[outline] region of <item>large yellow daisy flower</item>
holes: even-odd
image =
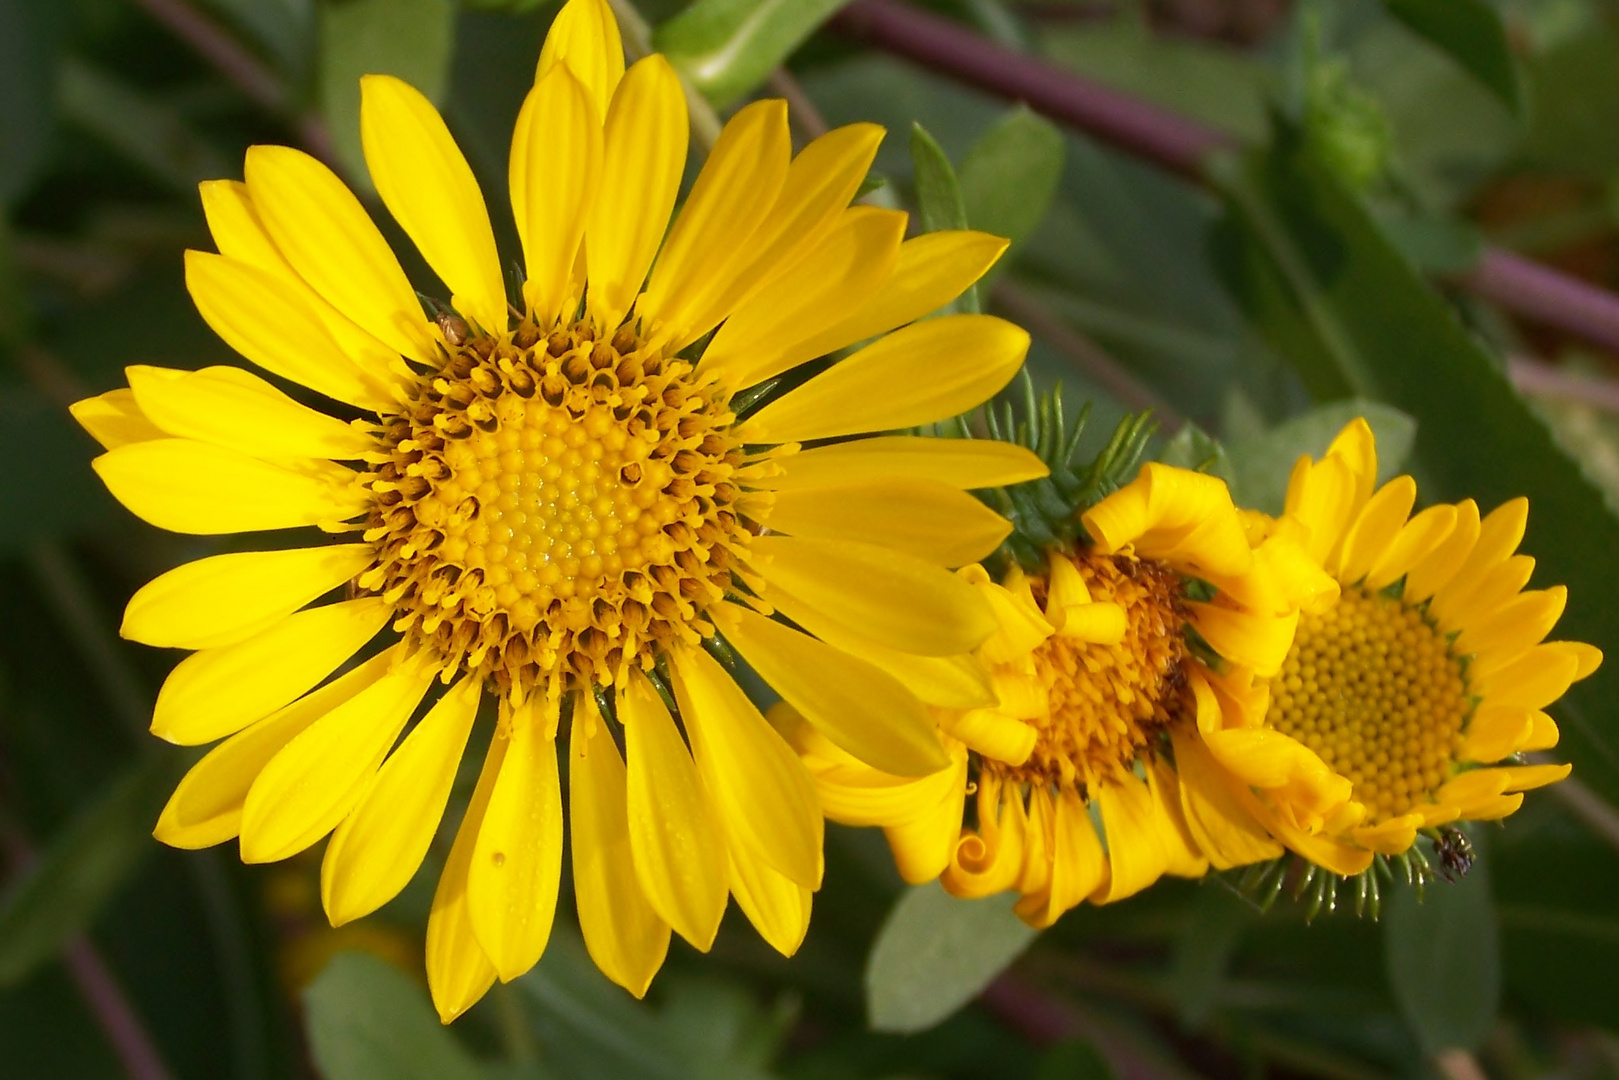
[[[797,724],[795,742],[808,763],[828,817],[847,823],[884,826],[902,875],[912,883],[938,878],[956,896],[975,897],[1014,888],[1023,895],[1015,911],[1042,928],[1083,900],[1105,903],[1135,894],[1165,874],[1191,876],[1273,857],[1281,850],[1233,796],[1199,736],[1199,728],[1218,728],[1223,716],[1253,708],[1252,677],[1274,675],[1287,652],[1298,615],[1291,576],[1276,571],[1285,541],[1252,550],[1226,488],[1216,477],[1149,463],[1135,480],[1082,513],[1086,540],[1050,550],[1034,573],[1014,567],[999,584],[977,565],[959,572],[985,595],[997,613],[997,630],[975,654],[991,680],[979,708],[948,708],[919,681],[912,687],[934,706],[950,766],[920,780],[891,776],[856,761],[807,724]],[[778,723],[794,724],[785,707]]]
[[[1245,800],[1278,838],[1314,863],[1346,877],[1366,870],[1376,854],[1399,855],[1412,847],[1419,830],[1462,820],[1500,819],[1520,807],[1524,791],[1561,779],[1571,770],[1567,764],[1499,764],[1523,752],[1550,749],[1558,740],[1557,726],[1542,710],[1600,664],[1600,651],[1580,642],[1542,642],[1564,610],[1566,588],[1524,591],[1534,560],[1514,553],[1527,521],[1527,500],[1515,498],[1481,519],[1473,501],[1432,506],[1412,516],[1417,485],[1406,475],[1375,489],[1376,453],[1371,429],[1358,419],[1343,430],[1320,462],[1301,457],[1291,477],[1282,519],[1253,518],[1259,535],[1288,535],[1339,583],[1341,592],[1321,591],[1305,612],[1282,669],[1255,687],[1270,696],[1266,707],[1204,732],[1213,754],[1240,782]]]
[[[1034,455],[1002,446],[896,436],[849,438],[933,422],[976,405],[1018,370],[1028,335],[1002,320],[966,314],[916,322],[957,295],[995,260],[1005,243],[971,231],[904,238],[904,214],[851,205],[882,134],[863,123],[833,131],[792,156],[784,102],[754,102],[728,123],[670,228],[687,152],[687,109],[676,73],[656,54],[625,70],[618,29],[604,0],[570,0],[552,26],[513,137],[509,184],[526,277],[510,297],[482,194],[440,116],[423,96],[393,77],[363,80],[362,143],[378,195],[452,296],[430,316],[363,207],[326,166],[292,148],[252,147],[242,182],[203,184],[203,202],[219,253],[188,252],[187,284],[203,317],[229,344],[267,371],[342,404],[319,412],[244,369],[129,369],[130,386],[78,404],[74,414],[108,449],[94,467],[125,506],[161,528],[206,535],[317,526],[343,541],[214,556],[163,574],[130,601],[123,633],[146,644],[196,650],[164,682],[151,727],[176,744],[223,741],[188,774],[163,813],[156,835],[183,848],[239,838],[244,860],[280,860],[331,836],[323,858],[322,900],[334,924],[374,911],[411,879],[434,836],[485,691],[499,698],[498,726],[439,883],[427,934],[428,979],[446,1021],[536,962],[548,940],[561,870],[564,814],[555,739],[567,725],[573,874],[584,938],[604,973],[640,995],[663,960],[671,929],[706,950],[731,895],[777,949],[797,948],[822,871],[821,814],[806,770],[717,660],[733,648],[836,745],[870,765],[918,776],[944,764],[929,716],[896,679],[854,654],[948,656],[974,648],[994,629],[989,606],[949,569],[988,554],[1010,526],[964,491],[1044,474]],[[800,365],[871,338],[875,341],[807,378]],[[768,617],[779,610],[820,638]]]

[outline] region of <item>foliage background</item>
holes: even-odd
[[[805,947],[789,962],[769,953],[734,910],[709,958],[678,945],[644,1005],[597,976],[565,914],[542,964],[445,1032],[432,1017],[419,981],[421,933],[436,860],[379,916],[334,932],[319,914],[316,857],[243,868],[230,850],[179,854],[151,842],[148,828],[186,757],[144,734],[151,694],[176,656],[119,642],[116,614],[133,588],[171,565],[221,550],[218,540],[159,534],[118,509],[87,468],[96,448],[65,418],[65,402],[120,384],[125,364],[199,367],[234,359],[194,313],[181,282],[181,250],[208,246],[194,183],[238,173],[248,144],[287,141],[329,154],[360,186],[356,77],[377,70],[403,75],[442,104],[490,199],[502,203],[508,135],[554,5],[531,0],[0,0],[0,801],[0,1071],[15,1077],[634,1078],[1381,1076],[1619,1076],[1619,662],[1558,714],[1579,783],[1535,794],[1505,829],[1477,830],[1481,864],[1462,883],[1391,895],[1377,924],[1340,911],[1313,922],[1285,898],[1263,917],[1225,881],[1166,882],[1128,903],[1076,911],[1034,942],[999,901],[959,904],[934,890],[902,891],[877,834],[830,828],[827,878]],[[1017,241],[982,303],[1030,325],[1037,382],[1061,381],[1070,410],[1094,401],[1092,446],[1128,410],[1157,406],[1164,455],[1223,471],[1249,506],[1274,503],[1295,455],[1320,449],[1349,414],[1371,414],[1389,467],[1406,462],[1431,498],[1532,496],[1537,582],[1573,588],[1563,632],[1618,650],[1619,371],[1614,357],[1550,327],[1520,322],[1461,287],[1487,240],[1603,285],[1619,285],[1619,7],[1606,0],[941,0],[930,8],[983,36],[1200,121],[1251,148],[1179,177],[822,25],[842,4],[818,0],[645,0],[658,42],[724,112],[760,93],[799,91],[830,124],[873,119],[889,128],[873,199],[921,211],[926,228],[958,218]],[[946,160],[908,132],[921,122]]]

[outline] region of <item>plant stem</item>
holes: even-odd
[[[1058,66],[985,39],[964,27],[896,0],[855,0],[831,24],[845,34],[1005,98],[1023,101],[1038,112],[1181,175],[1203,182],[1205,160],[1217,150],[1239,148],[1234,137],[1072,73]],[[1479,264],[1455,283],[1523,318],[1544,323],[1619,353],[1619,295],[1496,247],[1487,247]]]

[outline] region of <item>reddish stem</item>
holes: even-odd
[[[1177,173],[1201,181],[1204,160],[1214,151],[1239,146],[1232,136],[1101,85],[1048,62],[989,41],[962,26],[895,0],[854,0],[832,22],[841,32],[997,95],[1026,102],[1034,110]],[[1619,353],[1619,295],[1493,246],[1474,269],[1457,280],[1460,285],[1518,316],[1568,332]]]

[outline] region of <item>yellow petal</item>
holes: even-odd
[[[238,644],[197,652],[180,662],[169,674],[158,695],[151,726],[154,735],[181,745],[198,745],[228,735],[286,705],[320,681],[351,656],[386,624],[392,612],[380,599],[368,598],[328,605],[291,615],[264,631]]]
[[[870,663],[737,605],[725,622],[725,634],[746,661],[782,697],[835,744],[866,764],[896,776],[924,776],[947,764],[931,719],[922,705],[891,676]]]
[[[810,355],[817,355],[885,333],[941,309],[979,279],[999,258],[1010,242],[1003,238],[969,230],[944,230],[913,237],[901,246],[893,273],[873,296],[804,346],[818,350]]]
[[[539,960],[548,941],[554,918],[562,863],[563,821],[555,737],[555,705],[537,692],[512,712],[508,747],[480,828],[469,867],[467,888],[468,914],[478,941],[503,983],[524,974]]]
[[[1477,584],[1511,556],[1521,541],[1527,525],[1528,500],[1520,496],[1497,507],[1481,521],[1477,542],[1454,577],[1435,597],[1435,606],[1454,606]]]
[[[1484,763],[1494,763],[1515,753],[1534,735],[1535,727],[1535,711],[1519,706],[1505,706],[1488,703],[1479,707],[1468,720],[1462,745],[1457,755],[1461,760]]]
[[[1267,678],[1276,675],[1291,649],[1299,616],[1297,612],[1282,616],[1264,615],[1234,610],[1217,604],[1188,603],[1192,623],[1213,649],[1223,658],[1252,669],[1256,675]]]
[[[1550,632],[1566,606],[1567,590],[1565,586],[1555,586],[1549,589],[1523,593],[1499,608],[1488,617],[1465,628],[1457,638],[1453,647],[1457,654],[1491,651],[1513,653],[1536,645]]]
[[[1508,776],[1504,794],[1526,791],[1559,781],[1570,775],[1572,768],[1571,763],[1551,764],[1509,767],[1501,770]]]
[[[854,207],[790,269],[753,294],[729,316],[704,351],[700,369],[733,387],[744,387],[769,379],[810,359],[851,343],[847,340],[824,347],[815,339],[850,307],[862,303],[892,272],[908,218],[904,213],[868,207]]]
[[[346,358],[364,374],[382,406],[392,404],[388,389],[397,379],[398,352],[355,324],[311,288],[293,269],[271,239],[253,205],[247,186],[239,181],[204,181],[199,188],[208,225],[221,254],[233,261],[246,264],[275,278],[306,314],[315,316]]]
[[[1058,793],[1055,812],[1053,856],[1050,880],[1040,903],[1026,913],[1020,909],[1019,914],[1036,927],[1049,927],[1063,913],[1083,902],[1101,886],[1108,869],[1107,859],[1086,806],[1072,787],[1063,786]]]
[[[248,149],[245,166],[246,180],[254,206],[279,251],[310,286],[360,327],[404,355],[431,364],[436,356],[435,339],[413,289],[388,245],[358,201],[329,168],[308,154],[287,147],[258,145]]]
[[[953,315],[914,324],[875,342],[768,405],[742,426],[748,441],[791,442],[898,429],[933,422],[971,409],[1005,386],[1022,362],[1029,345],[1028,333],[1010,323],[987,315]]]
[[[1035,727],[994,707],[987,707],[957,712],[941,713],[938,717],[939,728],[953,738],[958,739],[982,756],[1014,766],[1025,763],[1035,747],[1039,733]]]
[[[727,672],[704,651],[686,648],[671,653],[674,687],[700,777],[727,834],[745,853],[810,890],[819,886],[822,872],[822,818],[815,790],[802,763]],[[761,622],[769,621],[749,611],[747,615]]]
[[[1168,868],[1168,854],[1165,850],[1152,794],[1147,784],[1131,775],[1115,781],[1099,783],[1093,796],[1099,803],[1102,827],[1106,837],[1110,874],[1095,897],[1098,903],[1112,902],[1135,894],[1155,882]]]
[[[729,883],[741,909],[765,941],[784,956],[792,957],[801,945],[809,925],[813,892],[780,873],[741,846],[732,846],[728,855]]]
[[[586,257],[590,287],[588,308],[609,334],[632,307],[662,241],[678,192],[686,156],[688,135],[686,104],[678,76],[661,54],[652,54],[635,63],[625,75],[606,115],[601,180],[587,225]]]
[[[264,380],[238,367],[218,366],[192,372],[133,365],[125,370],[137,402],[147,418],[172,435],[212,443],[265,459],[329,458],[355,460],[378,448],[378,442],[363,430],[300,404]]]
[[[669,234],[637,310],[657,331],[676,351],[707,332],[729,314],[723,303],[729,288],[748,264],[751,238],[769,212],[783,185],[792,152],[785,101],[769,99],[746,105],[726,123]]]
[[[306,728],[272,759],[254,782],[244,805],[240,848],[244,862],[269,862],[289,857],[313,845],[335,828],[357,803],[427,689],[434,672],[412,663],[395,668]]]
[[[543,79],[557,66],[565,62],[587,90],[599,116],[606,116],[610,102],[625,72],[624,53],[618,26],[607,0],[569,0],[556,15],[547,34],[536,69],[536,83]]]
[[[804,486],[778,492],[768,518],[769,526],[776,531],[807,538],[858,541],[885,546],[941,566],[954,567],[988,557],[1011,532],[1011,523],[973,497],[936,481],[877,479],[814,487]]]
[[[1196,846],[1217,869],[1227,869],[1273,858],[1281,853],[1280,847],[1242,806],[1228,786],[1230,781],[1194,732],[1183,726],[1175,726],[1171,731],[1182,811]]]
[[[891,676],[921,702],[943,708],[972,709],[995,704],[996,696],[988,676],[979,662],[970,655],[947,657],[920,656],[881,645],[833,620],[829,619],[816,610],[777,590],[771,593],[771,600],[778,609],[806,631],[842,652],[859,658]]]
[[[168,437],[168,433],[155,425],[141,410],[129,388],[120,388],[97,396],[81,400],[68,407],[72,416],[104,449],[111,450],[127,444]]]
[[[598,711],[592,694],[580,695],[570,736],[569,808],[573,877],[578,916],[587,949],[595,963],[606,976],[638,998],[643,996],[666,955],[670,937],[670,926],[652,909],[638,881],[630,848],[626,772],[620,753]]]
[[[1407,576],[1403,591],[1404,603],[1414,606],[1431,598],[1454,578],[1475,546],[1480,532],[1480,520],[1476,504],[1472,499],[1466,499],[1454,506],[1456,517],[1452,529],[1440,544],[1413,566]]]
[[[260,368],[314,389],[334,399],[369,408],[385,407],[388,400],[341,346],[312,304],[293,285],[265,270],[228,257],[195,251],[185,252],[186,286],[201,316],[223,341]]]
[[[775,204],[749,243],[752,261],[732,285],[732,294],[720,301],[720,306],[733,309],[771,283],[800,260],[840,218],[867,175],[884,131],[875,124],[857,123],[840,127],[816,138],[793,158]]]
[[[1368,501],[1345,535],[1337,561],[1337,576],[1340,581],[1350,584],[1359,583],[1385,554],[1409,518],[1417,494],[1415,482],[1408,476],[1400,476],[1384,485]],[[1335,568],[1329,563],[1329,572]]]
[[[426,930],[425,955],[428,984],[435,1007],[442,1022],[448,1024],[478,1001],[496,980],[496,971],[477,942],[468,913],[467,884],[473,851],[509,740],[492,738],[472,797],[461,822],[433,898]]]
[[[629,834],[637,877],[651,906],[677,932],[703,952],[711,946],[725,909],[728,889],[723,835],[691,756],[663,702],[644,675],[633,669],[617,696],[619,717],[625,729]]]
[[[1343,456],[1330,456],[1314,466],[1306,455],[1296,463],[1287,492],[1285,510],[1287,516],[1299,522],[1306,530],[1305,548],[1314,560],[1324,564],[1337,545],[1357,508],[1356,495],[1359,479]]]
[[[1431,600],[1428,614],[1442,628],[1449,631],[1490,618],[1504,605],[1514,599],[1528,582],[1533,574],[1535,559],[1525,555],[1514,555],[1494,564],[1475,577],[1463,579],[1460,574]]]
[[[779,491],[884,478],[933,481],[964,490],[996,487],[1041,478],[1049,474],[1046,465],[1031,451],[1022,446],[995,440],[986,440],[908,436],[882,436],[813,447],[778,459],[782,474],[769,480],[767,486]]]
[[[1529,710],[1545,708],[1564,694],[1577,677],[1579,670],[1579,659],[1571,651],[1556,648],[1555,644],[1537,646],[1524,653],[1517,659],[1484,677],[1470,678],[1471,688],[1490,705],[1511,706]]]
[[[294,471],[226,448],[186,439],[171,438],[128,444],[94,459],[91,464],[116,499],[144,521],[171,531],[204,535],[288,528],[311,525],[333,526],[365,511],[366,496],[355,485],[340,481],[338,473]]]
[[[1401,528],[1382,556],[1376,561],[1366,576],[1365,586],[1368,590],[1379,591],[1406,575],[1410,570],[1440,546],[1454,529],[1457,521],[1457,512],[1454,506],[1442,505],[1428,508],[1416,515]]]
[[[970,652],[996,629],[995,618],[983,597],[968,583],[942,569],[903,554],[869,544],[768,535],[755,538],[751,548],[754,569],[771,584],[852,631],[899,650],[927,656],[952,656]]]
[[[1246,574],[1254,557],[1224,482],[1215,477],[1153,462],[1145,465],[1135,480],[1087,510],[1082,519],[1100,552],[1112,553],[1131,545],[1142,556],[1160,559],[1188,572],[1211,578]]]
[[[339,926],[376,910],[400,892],[416,873],[437,831],[481,697],[481,680],[467,675],[446,692],[383,765],[357,807],[338,826],[324,854],[321,878],[322,904],[332,925]]]
[[[402,80],[388,75],[366,75],[361,78],[361,137],[365,158],[378,195],[442,281],[450,288],[455,309],[489,333],[502,333],[508,326],[506,295],[500,261],[483,196],[471,171],[438,112],[427,98]]]
[[[269,761],[302,730],[381,677],[394,657],[384,653],[245,729],[214,748],[186,773],[165,807],[153,833],[159,841],[172,846],[190,849],[208,847],[233,838],[239,834],[243,805],[252,784]]]
[[[1365,505],[1372,495],[1377,475],[1377,461],[1374,433],[1365,419],[1357,417],[1346,425],[1329,445],[1326,456],[1340,458],[1345,461],[1356,480],[1353,506],[1357,509]]]
[[[582,283],[574,280],[577,257],[600,178],[603,152],[602,111],[598,110],[587,89],[566,65],[556,65],[537,82],[525,101],[515,126],[509,169],[509,187],[527,274],[524,295],[542,330],[550,328],[557,319],[572,315]]]
[[[350,544],[260,552],[231,553],[198,560],[173,569],[143,586],[129,601],[119,633],[126,638],[159,647],[203,649],[233,644],[260,632],[357,575],[373,560],[374,552],[370,545]]]

